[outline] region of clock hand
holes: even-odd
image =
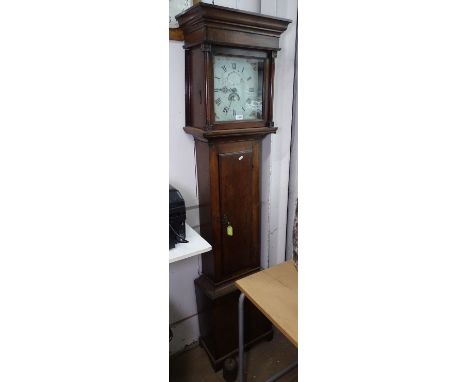
[[[240,97],[237,92],[233,92],[228,96],[228,100],[231,101],[235,101],[233,100],[240,101]]]
[[[224,93],[227,93],[232,90],[228,88],[225,86],[222,88],[215,88],[214,91],[216,92],[220,91]]]

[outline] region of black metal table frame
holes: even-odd
[[[239,382],[244,382],[244,306],[245,294],[241,292],[239,299],[238,311],[239,331],[239,366],[238,370]],[[271,382],[275,381],[298,365],[298,361],[297,360],[291,364],[283,370],[278,372],[272,376],[264,382]]]

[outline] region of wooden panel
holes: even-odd
[[[238,301],[240,292],[234,288],[233,291],[221,297],[212,299],[207,296],[202,286],[197,281],[195,280],[197,304],[199,308],[200,342],[207,352],[210,360],[215,370],[219,370],[222,366],[224,359],[228,357],[235,357],[238,350]],[[245,306],[245,341],[247,345],[272,335],[272,328],[271,324],[255,306],[247,300]]]
[[[278,50],[279,48],[278,38],[275,36],[256,35],[252,33],[248,32],[236,31],[232,29],[211,28],[207,28],[207,32],[206,35],[208,40],[212,41],[216,41],[217,44],[221,44],[226,46],[243,47],[249,47],[256,48],[261,47],[267,49],[274,49]]]
[[[298,273],[292,261],[288,261],[273,267],[236,281],[235,284],[246,296],[297,348],[298,344],[298,288],[297,283],[298,277]]]
[[[224,278],[259,265],[259,257],[258,246],[255,242],[258,238],[258,212],[256,211],[258,194],[258,165],[252,142],[236,142],[220,145],[218,154],[220,191],[220,207],[222,250],[222,273]],[[229,235],[227,231],[228,224],[233,228],[233,236]]]
[[[227,45],[252,48],[257,48],[279,50],[279,38],[281,34],[287,27],[291,20],[263,15],[257,13],[240,11],[235,9],[217,6],[204,3],[200,3],[177,17],[179,23],[184,32],[186,42],[185,47],[190,47],[205,42],[221,45]]]
[[[268,54],[266,51],[249,49],[233,48],[216,45],[213,48],[213,54],[226,55],[232,55],[250,58],[255,58],[264,59],[268,58]]]
[[[275,64],[276,54],[270,53],[270,59],[268,62],[268,73],[269,77],[268,86],[268,102],[266,110],[267,110],[267,114],[268,126],[272,127],[274,125],[273,116],[274,89]]]
[[[199,49],[190,50],[189,71],[189,75],[191,80],[190,99],[190,120],[194,127],[204,128],[206,123],[206,108],[205,104],[206,96],[205,91],[206,91],[205,63],[205,53]]]
[[[213,279],[216,283],[222,280],[222,243],[220,203],[219,204],[220,198],[218,162],[218,149],[217,145],[211,144],[209,153],[210,177],[211,207],[212,231],[212,242],[214,258],[214,272]]]
[[[209,155],[209,147],[207,143],[196,140],[195,142],[197,163],[198,192],[199,200],[200,233],[200,235],[213,246],[213,250],[202,255],[202,268],[204,273],[211,277],[214,277],[214,262],[213,253],[216,249],[216,245],[213,240],[212,221],[210,178]]]
[[[252,152],[242,151],[237,153],[221,154],[219,160],[221,182],[220,187],[221,195],[222,237],[223,259],[223,274],[229,275],[248,267],[250,265],[252,256],[251,250],[252,242],[252,194],[251,190],[252,178],[250,170],[252,166]],[[227,231],[228,227],[232,227],[233,235],[229,236]]]
[[[246,139],[239,140],[222,140],[218,142],[206,142],[196,139],[198,186],[200,221],[200,234],[212,245],[213,250],[202,255],[202,263],[203,273],[209,277],[214,283],[220,283],[243,275],[248,272],[259,268],[260,264],[260,186],[259,182],[261,149],[260,138]],[[232,237],[227,235],[226,226],[222,221],[225,213],[233,227],[235,233]],[[240,156],[244,157],[239,161]]]

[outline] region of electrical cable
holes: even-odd
[[[189,241],[185,240],[185,238],[183,237],[177,232],[176,231],[171,225],[169,222],[169,226],[173,232],[176,236],[177,238],[177,242],[180,243],[189,243]]]

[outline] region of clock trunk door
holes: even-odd
[[[221,243],[222,247],[222,270],[223,278],[227,278],[259,266],[259,216],[258,153],[257,144],[252,142],[240,142],[226,145],[218,157],[220,188]]]

